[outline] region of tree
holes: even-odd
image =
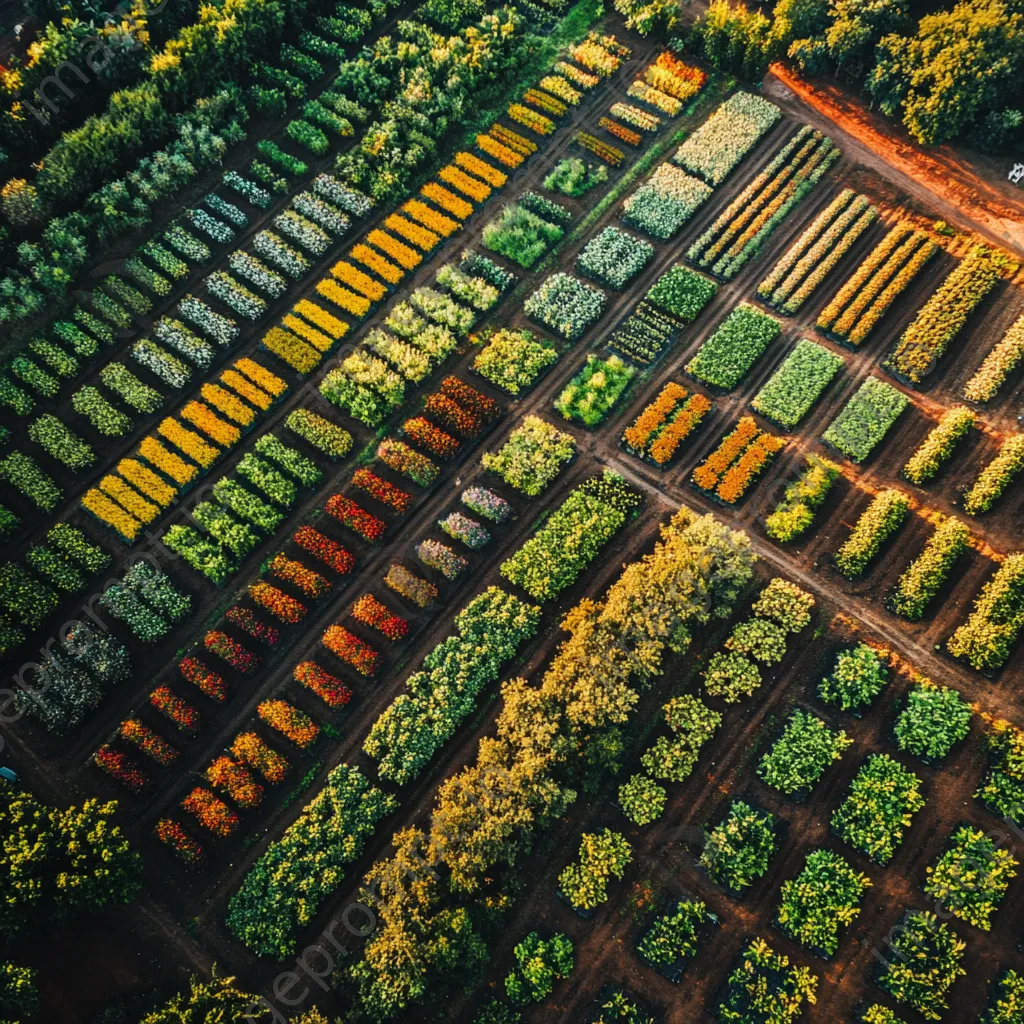
[[[732,6],[727,0],[711,0],[706,14],[694,24],[690,45],[718,70],[738,75],[750,81],[761,81],[776,50],[776,41],[771,33],[772,23],[760,10],[750,12],[742,2]]]
[[[185,993],[178,992],[165,1003],[155,1008],[141,1017],[139,1024],[225,1024],[269,1024],[271,1015],[257,1009],[255,1018],[251,1013],[260,997],[237,988],[233,977],[219,977],[214,965],[209,982],[193,976],[190,980],[189,991]],[[309,1024],[320,1024],[315,1019]]]
[[[112,820],[118,803],[102,804],[95,800],[65,809],[47,806],[25,791],[9,785],[0,789],[0,877],[7,895],[0,916],[0,929],[10,937],[33,924],[132,900],[140,887],[141,859]]]
[[[1021,129],[1024,124],[1024,111],[1008,107],[1001,110],[989,111],[981,121],[977,123],[970,133],[969,140],[972,145],[986,152],[1001,153],[1009,151],[1020,139],[1022,135]]]
[[[795,40],[816,36],[823,35],[829,24],[829,0],[778,0],[775,7],[772,35],[780,49],[787,47]]]
[[[1024,72],[1024,15],[1002,0],[963,0],[951,10],[922,17],[916,36],[899,35],[897,28],[888,28],[878,44],[875,67],[867,77],[866,88],[885,113],[894,116],[901,112],[904,125],[918,142],[931,145],[954,139],[985,123],[992,112],[997,115],[989,130],[997,130],[1008,113],[1005,128],[1014,129],[1013,104],[1019,99],[1021,76]]]
[[[615,9],[626,18],[626,26],[644,36],[654,32],[662,36],[670,34],[679,23],[680,13],[678,0],[615,0]]]
[[[30,968],[19,966],[5,961],[0,966],[0,1014],[5,1018],[15,1019],[23,1017],[32,1017],[39,1012],[39,993],[36,983],[36,972]]]
[[[425,833],[412,827],[394,834],[395,856],[374,865],[365,877],[360,901],[372,909],[379,923],[364,948],[363,958],[352,965],[348,976],[358,989],[361,1004],[373,1021],[386,1021],[424,996],[429,981],[436,989],[448,985],[455,987],[478,974],[488,960],[487,948],[476,931],[465,908],[441,908],[439,876],[423,853]]]
[[[25,228],[37,221],[40,215],[39,200],[37,190],[24,179],[10,179],[0,191],[0,206],[4,215],[15,227]]]
[[[532,932],[513,948],[517,966],[505,979],[506,993],[512,1002],[518,1004],[543,1001],[552,991],[555,979],[567,978],[574,966],[573,944],[566,935],[559,933],[546,940],[542,939],[537,932]]]

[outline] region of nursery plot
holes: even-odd
[[[749,304],[744,303],[735,308],[703,344],[686,367],[686,372],[708,384],[728,390],[740,383],[757,360],[781,331],[781,323]]]

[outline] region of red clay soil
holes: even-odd
[[[800,77],[784,64],[776,63],[770,69],[764,83],[764,93],[774,100],[787,90],[826,118],[833,133],[836,128],[861,144],[863,151],[857,153],[857,159],[877,168],[931,205],[952,207],[994,240],[1024,253],[1024,193],[1005,178],[1012,164],[1011,158],[996,158],[946,145],[924,148],[914,142],[902,128],[893,121],[867,109],[862,100],[848,93],[835,81]]]

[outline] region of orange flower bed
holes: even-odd
[[[393,285],[398,284],[405,276],[405,270],[386,259],[381,255],[360,242],[352,248],[348,256],[374,272],[385,281]]]
[[[262,721],[301,748],[306,748],[314,742],[319,734],[320,728],[309,715],[283,700],[273,699],[265,701],[258,705],[257,712]]]
[[[256,418],[256,412],[233,394],[218,384],[206,382],[202,384],[200,390],[201,397],[215,409],[237,425],[243,427],[251,425]]]
[[[465,200],[435,182],[427,182],[420,190],[420,194],[434,203],[445,211],[462,220],[466,219],[472,214],[474,207]]]
[[[530,139],[496,122],[489,130],[489,136],[505,146],[524,156],[529,156],[536,152],[538,148],[537,144]]]
[[[288,760],[268,745],[254,732],[245,732],[236,736],[230,748],[230,754],[239,761],[245,763],[259,772],[265,780],[273,784],[283,780],[288,770]]]
[[[95,488],[90,488],[82,498],[82,506],[96,517],[100,522],[114,530],[126,541],[134,541],[142,530],[143,523],[127,512],[117,503]]]
[[[378,670],[380,657],[378,652],[340,625],[332,625],[323,633],[322,642],[325,647],[364,676],[370,677]]]
[[[340,308],[358,318],[364,317],[369,311],[371,304],[369,300],[363,296],[342,287],[329,277],[318,282],[316,286],[317,293],[332,302]]]
[[[636,147],[642,142],[642,136],[636,132],[607,117],[601,117],[598,122],[599,126],[627,144]]]
[[[679,60],[670,53],[666,51],[661,53],[653,65],[646,71],[645,78],[648,84],[680,100],[686,100],[697,94],[707,81],[707,76],[704,71]]]
[[[782,438],[766,433],[757,438],[730,469],[724,474],[715,492],[721,500],[731,504],[739,500],[763,470],[785,446],[786,441]]]
[[[531,88],[524,93],[522,98],[525,102],[543,112],[557,118],[564,116],[568,109],[568,104],[540,90]]]
[[[126,482],[119,477],[111,475],[107,475],[101,479],[99,484],[100,490],[124,509],[128,514],[144,524],[151,523],[161,511],[158,506],[148,501]]]
[[[390,609],[371,594],[365,594],[356,601],[352,609],[352,615],[358,621],[381,632],[388,640],[396,641],[404,637],[408,632],[408,624],[405,619],[393,613]]]
[[[508,181],[508,176],[503,172],[487,162],[468,152],[460,151],[454,157],[455,163],[464,170],[496,188],[502,187]]]
[[[655,400],[644,409],[633,424],[624,431],[623,439],[627,445],[637,453],[645,452],[653,434],[661,427],[676,408],[688,395],[687,388],[673,381],[668,381]]]
[[[248,357],[242,357],[235,362],[234,367],[251,381],[264,390],[275,397],[279,397],[287,390],[288,386],[284,380],[261,365]]]
[[[491,186],[467,174],[455,166],[449,165],[441,170],[438,174],[440,179],[477,202],[483,202],[492,192]]]
[[[292,314],[286,314],[282,319],[282,327],[300,338],[321,354],[326,353],[333,345],[333,339],[320,330],[307,323],[299,317]]]
[[[193,400],[187,403],[180,412],[181,417],[199,429],[211,439],[224,447],[232,447],[241,437],[241,430],[223,420],[218,416],[204,403]]]
[[[226,369],[219,378],[222,383],[233,390],[243,398],[259,409],[265,411],[273,404],[273,397],[265,391],[254,384],[244,376],[233,369]]]
[[[426,252],[432,250],[441,240],[439,235],[397,214],[392,214],[385,219],[384,225],[388,230],[415,245]]]
[[[707,413],[711,410],[713,403],[703,394],[695,393],[687,403],[685,407],[664,429],[651,446],[649,453],[653,461],[662,466],[673,458],[680,443],[698,427]]]
[[[703,463],[694,470],[693,481],[697,486],[705,490],[715,490],[722,475],[759,434],[760,430],[752,417],[746,416],[740,419],[733,431],[726,435],[715,450],[709,454]]]
[[[300,562],[289,558],[280,552],[272,560],[269,567],[271,572],[279,579],[291,583],[300,589],[306,596],[316,599],[324,596],[330,592],[331,585],[327,579],[319,573],[306,567]]]
[[[165,447],[162,443],[152,436],[146,436],[139,444],[139,455],[161,472],[176,482],[179,486],[183,486],[191,482],[199,474],[196,466],[188,463]]]
[[[415,269],[422,261],[422,256],[416,251],[380,229],[375,229],[367,235],[367,241],[393,259],[406,270]]]
[[[476,144],[482,151],[493,158],[506,167],[515,168],[522,164],[525,159],[524,155],[504,145],[489,135],[476,135]]]
[[[314,662],[307,661],[298,664],[293,671],[294,680],[317,695],[330,707],[335,708],[343,706],[349,703],[353,693],[341,680],[327,672]]]
[[[303,604],[272,585],[262,581],[255,581],[249,585],[248,592],[253,601],[286,624],[296,624],[302,620],[307,612]]]
[[[380,301],[387,293],[388,289],[378,281],[342,259],[330,268],[330,274],[343,284],[351,288],[373,302]]]
[[[574,138],[575,143],[583,149],[588,151],[613,167],[618,167],[623,161],[625,154],[617,148],[587,132],[578,132]]]
[[[221,755],[208,766],[204,774],[206,779],[214,788],[226,793],[242,809],[254,809],[260,805],[263,795],[263,789],[253,778],[248,770],[228,757]]]
[[[231,834],[238,825],[239,818],[225,803],[209,791],[197,786],[182,802],[183,809],[193,815],[200,824],[217,836],[225,838]]]
[[[176,447],[186,456],[198,465],[204,468],[211,466],[220,455],[220,450],[210,445],[198,434],[190,430],[177,421],[171,418],[166,418],[157,426],[157,432]]]
[[[436,211],[431,207],[417,199],[411,199],[400,208],[404,213],[432,231],[443,237],[449,237],[459,230],[461,226],[459,222]]]

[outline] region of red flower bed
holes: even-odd
[[[222,677],[208,669],[203,663],[192,657],[185,657],[178,663],[179,670],[185,680],[195,685],[207,696],[220,702],[225,701],[227,696],[227,685]]]
[[[207,632],[204,638],[204,646],[211,653],[221,658],[238,671],[244,673],[252,672],[260,663],[261,659],[239,643],[220,631],[212,630]]]
[[[263,797],[263,789],[253,778],[249,771],[226,756],[219,756],[205,770],[205,778],[214,788],[226,793],[242,809],[252,809],[258,807]]]
[[[264,722],[300,747],[305,748],[314,742],[320,732],[319,727],[309,715],[279,698],[262,702],[257,709],[259,716]]]
[[[342,575],[350,573],[355,568],[355,558],[340,544],[332,540],[309,525],[298,528],[292,539],[302,549],[321,561],[334,571]]]
[[[404,422],[402,429],[405,435],[412,441],[430,450],[433,454],[442,459],[452,458],[458,451],[461,446],[461,442],[422,417],[415,417]]]
[[[129,719],[122,722],[119,728],[119,734],[125,740],[131,743],[156,762],[165,767],[171,766],[180,754],[176,749],[142,722],[136,719]]]
[[[408,511],[412,500],[412,495],[393,485],[368,469],[360,468],[353,474],[352,481],[353,485],[365,491],[375,499],[391,508],[400,515]]]
[[[322,639],[324,646],[363,675],[369,677],[377,671],[380,654],[340,625],[331,625],[325,632]]]
[[[179,823],[171,819],[160,819],[155,828],[156,837],[163,843],[171,847],[176,855],[184,862],[191,866],[199,865],[206,858],[203,849],[199,843],[187,833]]]
[[[327,502],[325,507],[327,512],[344,526],[348,527],[371,543],[378,541],[384,534],[387,523],[363,509],[350,499],[340,494],[334,494]]]
[[[155,708],[177,727],[182,732],[193,735],[199,730],[200,716],[198,711],[185,701],[177,696],[166,686],[160,686],[151,693],[149,699],[151,705]]]
[[[239,818],[225,803],[209,791],[197,786],[182,802],[183,809],[193,815],[200,824],[217,836],[225,839],[237,826]]]
[[[262,581],[255,581],[248,587],[248,592],[253,601],[268,611],[282,622],[293,625],[299,622],[305,617],[306,609],[302,603],[288,595],[278,588]]]
[[[305,595],[314,599],[326,595],[331,590],[331,584],[325,577],[313,570],[309,569],[300,562],[288,558],[279,552],[270,563],[270,571],[279,579],[291,583],[303,591]]]
[[[435,393],[428,396],[425,402],[425,410],[444,426],[464,438],[469,439],[476,437],[484,427],[484,420],[480,415],[462,407],[453,398],[441,393]]]
[[[293,671],[293,678],[301,685],[313,692],[332,708],[344,706],[351,700],[352,692],[341,680],[327,672],[314,662],[300,662]]]
[[[262,621],[251,610],[236,605],[230,608],[225,614],[225,619],[254,638],[271,646],[276,645],[280,640],[280,632],[274,627]]]
[[[486,421],[493,421],[499,417],[502,408],[498,403],[456,377],[450,375],[445,377],[441,384],[441,393],[452,399],[461,406]]]
[[[149,785],[149,780],[124,753],[115,750],[104,744],[93,755],[94,762],[106,773],[134,793],[140,793]]]
[[[385,605],[369,593],[359,598],[352,610],[353,618],[377,630],[393,641],[399,640],[407,634],[409,628],[407,621],[391,612]]]
[[[233,757],[258,771],[266,781],[275,784],[283,780],[288,770],[288,762],[286,758],[271,747],[254,732],[245,732],[236,736],[230,748],[230,752]]]

